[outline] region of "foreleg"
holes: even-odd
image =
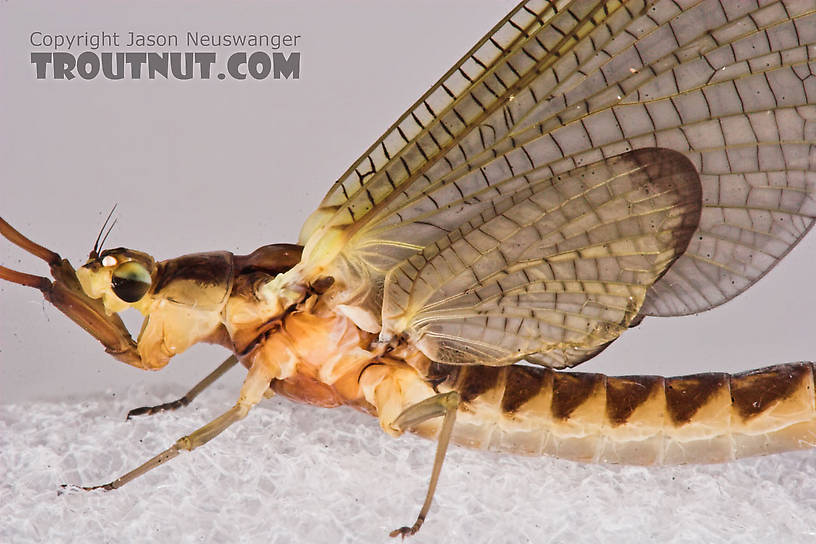
[[[200,393],[216,381],[230,369],[237,364],[238,360],[236,356],[232,355],[222,363],[218,367],[199,382],[183,396],[177,400],[153,406],[147,406],[134,409],[128,412],[126,419],[130,419],[134,416],[145,415],[151,415],[159,412],[173,410],[189,405]]]

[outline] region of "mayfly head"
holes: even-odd
[[[0,266],[0,279],[38,289],[48,301],[104,345],[107,352],[117,359],[135,366],[142,366],[136,344],[115,309],[109,308],[101,299],[106,288],[99,286],[104,282],[98,278],[105,278],[109,282],[113,281],[114,268],[107,272],[93,271],[97,266],[96,259],[101,270],[105,268],[102,264],[100,256],[92,256],[81,275],[87,275],[82,283],[70,262],[51,250],[28,239],[0,218],[0,234],[12,243],[46,262],[50,267],[51,278],[30,274]],[[134,275],[134,270],[121,269],[119,276],[127,276],[131,280]],[[144,257],[153,260],[141,253],[140,263],[145,265]],[[135,276],[145,279],[144,274],[135,271]],[[98,289],[99,293],[95,296],[89,295]]]
[[[107,352],[117,359],[143,369],[160,369],[172,357],[198,342],[213,342],[234,348],[230,334],[242,325],[243,308],[247,300],[254,311],[252,315],[264,323],[272,322],[304,297],[307,290],[303,285],[289,286],[284,277],[301,259],[302,246],[290,244],[273,244],[260,247],[248,255],[237,255],[224,251],[190,254],[159,262],[146,253],[126,248],[103,249],[98,237],[86,263],[77,270],[57,253],[28,239],[0,217],[0,236],[46,262],[50,266],[51,278],[31,274],[0,266],[0,279],[40,290],[46,299],[105,346]],[[131,306],[147,317],[139,334],[139,342],[134,341],[118,314]],[[251,344],[257,333],[250,325],[245,344]],[[229,330],[223,322],[225,315],[231,315],[230,322],[236,325]],[[327,289],[326,281],[316,286]],[[235,303],[227,307],[232,295]]]
[[[86,263],[77,270],[77,277],[86,295],[94,299],[101,299],[108,313],[117,313],[131,306],[137,307],[144,312],[144,306],[157,274],[157,266],[155,261],[149,254],[124,248],[117,248],[104,251],[98,255],[92,255]]]
[[[48,301],[103,344],[107,352],[117,359],[140,368],[155,369],[164,366],[171,356],[202,340],[221,338],[220,315],[232,289],[234,277],[234,256],[227,251],[194,254],[158,262],[146,253],[124,248],[101,250],[97,243],[86,263],[77,270],[58,254],[28,239],[0,218],[0,234],[9,241],[46,262],[50,267],[51,278],[30,274],[0,266],[0,279],[38,289]],[[119,312],[132,306],[148,318],[142,328],[138,347],[119,316]]]

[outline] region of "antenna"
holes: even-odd
[[[107,225],[118,205],[116,202],[111,210],[105,220],[100,230],[95,242],[92,250],[89,255],[89,259],[96,259],[99,255],[98,251],[100,250],[100,240],[105,229]],[[115,219],[111,226],[111,230],[117,221]],[[105,240],[110,232],[110,228],[105,235]],[[104,245],[104,238],[102,241],[102,245]]]

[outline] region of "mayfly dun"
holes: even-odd
[[[811,228],[816,212],[816,10],[811,0],[763,1],[529,1],[516,6],[341,176],[303,226],[298,243],[265,245],[246,255],[214,250],[161,261],[144,252],[125,248],[104,249],[101,237],[79,269],[0,219],[0,235],[49,264],[52,279],[1,267],[0,279],[34,288],[101,343],[114,358],[141,369],[158,369],[197,342],[220,344],[230,353],[205,380],[179,401],[132,410],[131,417],[182,407],[229,368],[241,363],[248,371],[233,407],[126,474],[87,489],[116,489],[181,453],[201,446],[249,414],[262,398],[275,394],[326,407],[349,405],[374,415],[388,435],[409,431],[437,439],[437,449],[426,497],[414,524],[394,530],[392,536],[415,534],[426,518],[449,443],[516,453],[553,455],[575,460],[635,464],[717,462],[811,446],[816,438],[813,364],[796,362],[744,373],[622,377],[560,371],[589,360],[642,320],[698,313],[727,302],[762,278]],[[146,318],[135,341],[117,314],[132,307]]]

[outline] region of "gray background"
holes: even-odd
[[[48,2],[13,0],[0,3],[0,215],[35,240],[81,264],[110,206],[119,202],[119,223],[109,243],[145,250],[162,259],[211,248],[247,252],[264,243],[295,240],[302,221],[351,162],[511,7],[515,0],[378,1],[204,2]],[[60,483],[100,483],[131,468],[232,404],[244,373],[238,368],[187,410],[123,424],[126,409],[176,396],[225,357],[223,349],[201,345],[176,358],[162,372],[143,372],[109,358],[98,343],[45,302],[36,291],[0,282],[0,468],[0,533],[8,541],[164,541],[389,542],[386,531],[413,518],[424,494],[433,446],[408,435],[396,441],[380,432],[374,420],[350,410],[320,411],[273,398],[198,454],[185,456],[111,494],[55,495]],[[810,542],[814,473],[810,453],[747,460],[722,466],[641,469],[508,456],[451,448],[429,521],[414,541],[569,542],[633,542],[766,541]],[[810,268],[816,255],[815,233],[755,287],[725,306],[695,317],[646,321],[582,368],[610,373],[681,373],[740,369],[816,357],[811,320],[814,298]],[[258,32],[302,34],[303,69],[301,81],[35,81],[30,60],[29,32],[126,31],[131,28],[147,32]],[[47,266],[0,239],[0,264],[43,274]],[[138,331],[139,315],[129,315],[130,329]]]
[[[345,168],[427,88],[514,4],[513,0],[378,2],[371,0],[346,3],[312,0],[301,2],[223,4],[182,2],[173,4],[105,2],[3,2],[0,13],[0,215],[28,236],[80,264],[86,257],[102,221],[113,204],[118,203],[119,222],[107,244],[145,250],[160,259],[216,248],[243,253],[270,242],[294,241],[303,220]],[[647,320],[581,369],[617,374],[646,373],[670,374],[737,370],[816,357],[811,318],[815,301],[811,269],[816,253],[816,236],[810,236],[764,279],[737,300],[696,317]],[[301,34],[302,71],[300,81],[105,81],[36,81],[30,59],[29,34],[35,30],[58,33],[130,30],[146,32],[254,32]],[[226,356],[220,348],[198,347],[173,360],[163,372],[147,373],[111,360],[94,340],[43,301],[36,291],[0,282],[0,402],[28,402],[121,390],[131,383],[190,385]],[[4,242],[0,242],[0,263],[28,272],[46,273],[46,266]],[[132,330],[138,331],[139,315],[127,318]],[[241,372],[231,374],[237,392]]]

